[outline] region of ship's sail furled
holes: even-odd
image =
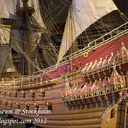
[[[15,13],[17,1],[15,0],[0,0],[0,4],[1,2],[0,7],[0,18],[4,18],[13,19],[17,19],[21,17],[17,17]]]
[[[0,66],[0,73],[7,72],[15,72],[16,71],[12,61],[11,47],[9,46],[2,46],[4,47],[0,47],[0,59],[1,57]]]
[[[25,40],[26,38],[23,40],[22,40],[24,35],[25,38],[26,36],[25,31],[24,33],[21,29],[21,31],[14,29],[12,30],[11,31],[12,34],[11,39],[12,47],[16,52],[21,53],[22,53],[20,49],[24,49],[24,52],[28,54],[28,47],[27,40]],[[37,45],[39,42],[41,38],[41,34],[43,34],[41,32],[37,32],[31,31],[30,33],[31,37],[30,35],[31,45],[30,43],[31,47],[31,53],[36,49]]]
[[[81,33],[92,24],[102,17],[111,12],[115,10],[117,10],[117,8],[112,0],[79,0],[73,0],[72,3],[71,8],[69,10],[67,19],[63,35],[60,49],[58,59],[58,64],[59,62],[65,54],[72,44]]]
[[[0,29],[0,46],[1,44],[0,51],[0,73],[5,72],[15,72],[15,68],[12,61],[12,56],[11,52],[12,54],[11,47],[9,44],[10,39],[10,35],[9,31],[11,30],[7,29],[8,31],[8,32],[3,29]]]

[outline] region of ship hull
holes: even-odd
[[[126,48],[128,48],[128,35],[124,33],[124,35],[116,39],[114,39],[110,42],[88,53],[89,55],[87,58],[82,55],[74,59],[75,67],[73,71],[71,69],[71,60],[69,65],[65,64],[65,65],[59,67],[54,71],[48,73],[51,74],[57,79],[53,79],[49,77],[47,72],[47,76],[48,77],[44,76],[45,81],[41,82],[37,81],[35,83],[26,85],[18,86],[0,86],[1,93],[0,97],[1,101],[0,104],[0,108],[2,111],[7,110],[13,110],[13,113],[7,113],[19,119],[26,120],[30,120],[35,125],[45,128],[66,128],[64,127],[71,128],[87,128],[85,127],[93,128],[91,127],[97,128],[101,127],[105,128],[110,127],[116,128],[120,123],[125,124],[125,119],[119,119],[119,115],[121,114],[120,109],[120,104],[126,101],[127,97],[127,89],[128,83],[127,79],[126,79],[124,88],[118,90],[113,92],[112,91],[105,93],[110,97],[108,105],[106,100],[102,98],[105,94],[100,95],[103,100],[103,104],[99,101],[93,102],[92,99],[98,97],[97,95],[88,96],[83,98],[81,95],[75,99],[71,97],[63,98],[62,95],[62,91],[67,81],[71,84],[71,88],[74,84],[80,87],[86,83],[84,82],[92,81],[99,78],[97,77],[103,78],[106,76],[110,76],[112,72],[112,68],[113,64],[106,66],[107,68],[104,69],[100,68],[94,71],[90,71],[90,74],[88,73],[81,74],[81,69],[83,69],[86,63],[92,62],[101,58],[105,58],[105,55],[110,55],[111,52],[115,53],[120,50],[121,46],[121,42],[123,41]],[[117,71],[121,73],[126,76],[128,69],[128,58],[124,58],[126,59],[114,63],[117,67]],[[81,103],[82,98],[85,100],[90,98],[91,102],[89,103]],[[113,105],[112,93],[114,93],[117,99]],[[119,96],[119,92],[123,92],[123,96],[122,100]],[[124,105],[123,111],[126,113],[126,105]],[[43,88],[43,93],[39,90]],[[66,70],[63,68],[67,66]],[[96,102],[99,104],[96,106]],[[21,111],[17,111],[18,108]],[[67,101],[68,105],[65,104]],[[67,77],[67,80],[64,78]],[[103,70],[105,73],[104,75]],[[35,110],[41,110],[40,111]],[[114,117],[113,115],[114,112]]]

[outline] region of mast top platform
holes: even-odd
[[[29,1],[27,0],[22,0],[23,4],[23,7],[18,6],[21,4],[19,2],[17,5],[16,10],[16,14],[17,16],[21,16],[22,18],[23,13],[33,14],[35,11],[34,7],[28,6],[27,2]]]
[[[28,7],[30,6],[26,7],[23,7],[16,9],[16,15],[18,16],[22,16],[23,13],[27,13],[32,14],[36,11],[35,10],[33,7]]]

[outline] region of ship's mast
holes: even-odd
[[[29,25],[29,15],[33,14],[35,11],[36,10],[32,7],[28,6],[28,3],[27,5],[28,0],[22,0],[23,4],[23,7],[18,6],[16,9],[16,13],[18,16],[22,16],[26,27],[25,31],[26,29],[26,39],[28,46],[27,44],[28,48],[27,46],[28,50],[28,55],[31,60],[31,47],[30,42],[31,44],[30,40],[30,36]],[[28,75],[32,75],[32,65],[29,61],[28,64]]]

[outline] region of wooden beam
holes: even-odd
[[[10,28],[11,30],[11,28],[14,29],[20,29],[18,30],[22,29],[20,30],[26,30],[24,28],[11,26],[10,25],[6,25],[0,24],[0,27]],[[50,31],[43,29],[45,30],[41,29],[36,29],[30,28],[31,31],[35,31],[39,32],[50,33]]]
[[[77,43],[76,39],[73,43],[73,52],[76,52],[77,50]]]

